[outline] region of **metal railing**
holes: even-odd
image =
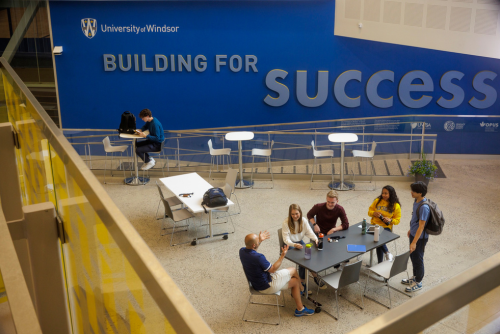
[[[497,254],[483,261],[464,272],[452,278],[424,293],[376,318],[352,331],[351,334],[385,334],[418,333],[431,326],[440,320],[460,309],[500,285],[500,253]]]

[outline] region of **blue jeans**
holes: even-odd
[[[305,268],[301,266],[299,266],[299,271],[298,269],[299,275],[299,276],[301,279],[305,279]],[[304,247],[305,247],[305,243],[302,239],[300,242],[293,242],[299,244],[300,244]],[[289,250],[293,249],[296,247],[289,246]]]
[[[416,249],[410,254],[410,258],[413,266],[413,274],[415,277],[416,282],[421,283],[425,273],[424,268],[424,263],[423,259],[424,255],[425,247],[428,241],[428,238],[422,238],[417,241],[416,245]],[[409,237],[410,245],[413,241],[415,236],[410,235],[410,239]]]
[[[379,263],[383,262],[384,254],[388,252],[388,249],[386,245],[385,244],[381,246],[376,248],[376,250],[378,262]],[[383,229],[390,232],[391,232],[391,229],[387,227]]]
[[[146,152],[156,152],[160,151],[161,147],[161,143],[155,142],[148,140],[143,140],[145,141],[140,141],[136,142],[136,155],[140,158],[146,163],[150,162],[150,157],[148,153]]]

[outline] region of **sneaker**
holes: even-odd
[[[314,314],[315,312],[315,311],[304,306],[303,310],[301,311],[295,310],[295,316],[297,317],[306,316],[310,316]]]
[[[318,285],[320,289],[326,289],[327,287],[323,280],[320,280],[322,279],[318,277],[314,277],[314,282]]]
[[[303,283],[301,283],[304,289],[301,291],[301,295],[305,292],[306,288],[306,285]],[[308,294],[312,294],[312,291],[310,290],[308,290]]]
[[[414,276],[412,277],[408,280],[409,279],[403,279],[401,280],[401,284],[410,285],[412,284],[410,283],[414,282],[414,279],[415,277]]]
[[[141,168],[141,170],[148,170],[152,168],[153,166],[154,168],[155,163],[156,163],[154,159],[151,159],[148,163],[144,164]]]
[[[388,252],[389,253],[386,253],[384,257],[385,259],[385,261],[393,261],[393,257],[394,258],[392,254]]]
[[[412,281],[412,284],[404,290],[407,292],[414,292],[422,289],[423,286],[421,282]]]

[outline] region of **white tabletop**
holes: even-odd
[[[245,131],[240,131],[238,132],[230,132],[225,135],[225,139],[231,141],[237,141],[250,140],[254,138],[254,134],[253,132]]]
[[[358,137],[356,134],[352,133],[336,133],[334,134],[330,134],[328,137],[329,141],[334,142],[341,142],[339,143],[346,142],[354,142],[358,141]]]
[[[135,139],[143,138],[136,134],[131,134],[121,133],[118,135],[122,138],[126,138]],[[149,134],[149,131],[147,130],[143,132],[147,135]]]
[[[209,189],[214,187],[196,173],[186,174],[163,178],[159,180],[194,213],[204,212],[203,206],[201,204],[203,200],[203,194]],[[179,197],[178,195],[185,193],[195,193],[190,197]],[[210,208],[206,207],[207,211],[222,208],[220,207]],[[235,204],[228,199],[227,207],[228,206]]]

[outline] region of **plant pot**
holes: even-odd
[[[429,179],[424,176],[420,174],[415,174],[415,180],[416,182],[421,181],[425,183],[426,185],[427,186],[428,186],[430,179]]]

